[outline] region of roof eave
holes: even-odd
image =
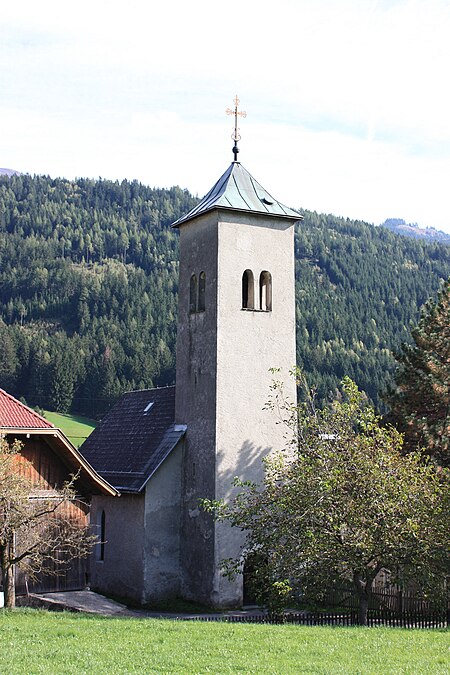
[[[172,224],[172,228],[178,229],[182,225],[211,212],[215,210],[220,211],[226,211],[242,213],[254,215],[265,218],[279,218],[293,222],[304,220],[304,215],[299,214],[295,216],[287,214],[283,214],[266,212],[262,212],[254,210],[218,205],[214,205],[200,212],[190,216],[188,215],[176,221]]]
[[[49,436],[55,438],[63,450],[72,462],[82,470],[84,478],[92,485],[93,484],[101,493],[116,497],[120,494],[118,490],[110,484],[101,476],[95,470],[59,428],[55,427],[51,428],[4,427],[0,427],[0,435],[12,434],[30,436]]]
[[[124,486],[117,486],[117,490],[119,495],[135,495],[142,494],[142,488],[132,488]]]
[[[180,427],[179,431],[179,435],[173,443],[166,453],[161,459],[159,463],[153,467],[152,471],[148,475],[139,490],[140,493],[145,488],[148,482],[160,467],[166,460],[178,444],[184,437],[186,433],[187,429],[187,425],[176,425]],[[160,442],[164,443],[164,439]]]

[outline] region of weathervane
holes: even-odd
[[[239,151],[237,144],[241,138],[237,124],[238,116],[245,118],[247,114],[245,111],[238,111],[238,107],[240,102],[236,94],[234,101],[235,106],[234,110],[230,108],[226,108],[226,114],[235,116],[235,125],[233,133],[231,137],[234,142],[233,152],[234,154],[234,161],[237,162],[237,155]]]

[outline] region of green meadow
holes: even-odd
[[[44,413],[46,419],[57,427],[61,429],[64,433],[71,441],[75,447],[79,447],[90,434],[96,426],[96,421],[88,418],[71,414],[62,414],[45,410]]]
[[[111,618],[34,610],[0,611],[0,673],[48,673],[52,675],[62,673],[222,673],[298,674],[309,673],[357,675],[365,674],[382,675],[393,673],[412,674],[448,674],[450,670],[448,630],[411,630],[391,628],[321,627],[263,625],[125,618]]]

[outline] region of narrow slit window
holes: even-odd
[[[189,309],[190,313],[195,313],[197,310],[197,278],[195,274],[192,274],[190,281],[190,294]]]
[[[205,304],[206,281],[206,275],[204,271],[202,271],[199,276],[198,300],[198,312],[205,311],[206,302]]]
[[[98,514],[97,519],[98,535],[99,539],[97,545],[97,560],[103,562],[105,558],[105,546],[106,524],[106,520],[105,511],[103,510]]]
[[[272,311],[272,279],[271,274],[267,271],[262,271],[260,277],[259,291],[260,299],[260,309],[266,311]]]
[[[254,279],[253,274],[251,270],[248,269],[244,271],[242,278],[242,309],[254,309]]]

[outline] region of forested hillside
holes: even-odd
[[[193,206],[196,200],[181,188],[152,189],[135,182],[79,179],[75,181],[18,175],[0,177],[0,386],[31,404],[63,411],[70,409],[92,416],[100,415],[123,390],[173,383],[176,329],[176,307],[178,264],[178,235],[169,225]],[[391,350],[409,337],[409,321],[416,321],[420,305],[438,289],[440,280],[450,276],[450,246],[404,238],[364,223],[306,212],[304,220],[297,229],[296,241],[298,360],[324,398],[344,374],[351,375],[376,403],[379,391],[389,380],[393,365]]]
[[[309,380],[317,386],[320,398],[326,397],[344,375],[350,375],[376,404],[380,404],[380,395],[391,380],[394,365],[392,353],[402,342],[410,340],[410,321],[416,322],[420,308],[430,295],[435,295],[442,281],[450,276],[450,246],[440,243],[427,243],[393,234],[386,229],[361,222],[303,211],[305,219],[298,229],[296,240],[297,350],[298,362],[310,376]]]
[[[196,203],[188,193],[176,188],[169,190],[153,190],[137,183],[84,180],[71,181],[42,177],[14,176],[0,181],[0,384],[14,394],[24,396],[29,403],[63,411],[71,409],[90,415],[99,415],[122,390],[173,383],[176,324],[177,266],[177,233],[168,226]]]

